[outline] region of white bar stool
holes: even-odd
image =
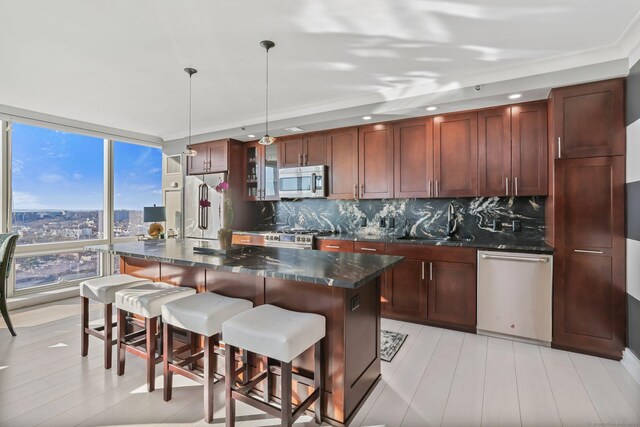
[[[137,286],[151,282],[150,280],[136,277],[124,274],[89,279],[80,283],[81,309],[81,354],[84,358],[88,354],[89,340],[89,334],[104,341],[104,365],[105,369],[110,369],[112,362],[112,346],[115,342],[112,333],[113,329],[117,324],[113,324],[112,319],[113,312],[112,308],[115,301],[115,293],[120,290]],[[104,325],[94,328],[89,328],[89,300],[95,301],[104,305]]]
[[[147,381],[147,388],[149,392],[155,390],[155,364],[161,361],[160,357],[156,358],[156,335],[158,331],[158,320],[161,315],[161,308],[163,304],[197,293],[195,289],[184,287],[173,286],[162,282],[153,282],[116,292],[115,299],[119,326],[117,343],[118,347],[118,358],[117,375],[120,376],[124,374],[126,351],[146,359]],[[126,312],[144,317],[144,330],[139,331],[126,335]],[[144,351],[137,347],[144,343],[146,347]],[[145,337],[139,339],[144,333]]]
[[[266,369],[240,386],[235,386],[236,370],[233,358],[225,358],[225,382],[226,426],[231,427],[235,425],[235,401],[239,400],[281,419],[281,426],[289,426],[314,403],[315,419],[317,425],[321,423],[322,400],[321,341],[325,334],[325,317],[316,314],[296,312],[265,304],[239,314],[223,323],[222,331],[227,353],[233,353],[238,348],[267,357]],[[312,393],[293,410],[292,395],[292,360],[314,345],[314,374],[312,379],[300,374],[295,374],[296,381],[312,387]],[[270,404],[270,372],[278,372],[269,365],[269,358],[280,362],[281,385],[281,403],[280,408]],[[265,379],[263,399],[260,400],[250,395],[253,388]]]
[[[170,401],[172,392],[172,378],[174,372],[182,375],[204,385],[204,418],[207,423],[211,423],[213,419],[214,408],[213,401],[213,392],[217,367],[217,354],[224,355],[219,348],[220,333],[222,329],[222,323],[232,317],[253,307],[253,303],[247,300],[227,297],[210,292],[206,292],[188,296],[162,305],[163,333],[163,343],[164,401]],[[173,327],[187,331],[193,340],[193,333],[204,336],[204,350],[195,354],[191,354],[183,360],[174,362],[173,337]],[[204,357],[204,376],[199,375],[192,370],[188,370],[183,367],[193,363]],[[225,353],[225,357],[235,358],[235,353]]]

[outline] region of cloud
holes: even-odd
[[[12,159],[12,172],[14,175],[21,176],[23,175],[24,166],[24,162],[18,159]]]
[[[147,148],[141,153],[137,157],[134,162],[134,165],[138,166],[142,165],[150,154],[151,153],[151,149]]]
[[[83,176],[79,173],[74,173],[72,176],[74,180],[80,180]]]
[[[159,172],[162,170],[159,168],[152,168],[147,171],[147,174],[154,174]]]
[[[158,189],[158,186],[155,184],[131,184],[130,187],[133,190],[143,192],[151,192]]]
[[[55,184],[62,183],[66,182],[66,177],[60,174],[52,173],[44,173],[46,174],[41,174],[38,179],[42,182],[44,183],[51,184]]]
[[[31,193],[17,191],[13,191],[13,209],[40,209],[44,208],[40,201],[38,197]]]

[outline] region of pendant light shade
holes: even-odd
[[[188,157],[192,157],[197,155],[197,151],[193,149],[189,148],[191,144],[192,128],[192,78],[193,74],[197,73],[197,70],[194,68],[184,68],[184,70],[189,76],[189,128],[188,143],[188,147],[183,154]]]
[[[269,68],[268,55],[269,49],[275,47],[275,42],[268,40],[264,40],[260,42],[260,46],[266,50],[266,105],[265,112],[266,110],[265,129],[265,135],[259,140],[259,144],[264,145],[269,145],[273,144],[276,140],[276,138],[269,135],[268,126],[269,88]]]

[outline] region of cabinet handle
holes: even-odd
[[[496,255],[492,255],[482,254],[481,257],[483,259],[490,259],[510,261],[536,262],[546,263],[550,262],[548,258],[542,258],[524,257],[512,256]]]
[[[363,197],[365,190],[365,185],[363,184],[361,184],[361,197]]]
[[[355,184],[354,189],[354,198],[357,198],[358,196],[357,189],[358,191],[358,186],[359,185]]]
[[[603,251],[591,250],[587,250],[575,249],[574,252],[579,253],[599,254],[603,254]]]
[[[429,197],[432,197],[432,183],[430,179],[428,182],[428,193]]]
[[[518,178],[516,177],[514,178],[515,196],[518,196]]]
[[[507,177],[505,177],[505,184],[506,192],[506,196],[509,196],[509,178]]]
[[[306,152],[303,156],[304,162],[303,161],[304,165],[305,167],[308,163],[308,155]]]
[[[340,249],[341,247],[342,246],[332,245],[327,245],[324,247],[331,249]]]
[[[429,280],[432,281],[433,281],[433,266],[431,261],[429,264]]]
[[[558,158],[560,159],[562,158],[561,145],[561,137],[559,137],[557,138],[558,148]]]
[[[360,249],[364,251],[368,251],[377,252],[377,249],[373,248],[369,248],[364,247],[360,248]]]
[[[421,264],[421,280],[424,280],[425,278],[425,264],[424,260]]]
[[[437,179],[435,182],[435,196],[438,197],[439,195],[439,182]]]
[[[299,154],[299,166],[303,166],[303,155],[301,154]]]

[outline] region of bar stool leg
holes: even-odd
[[[292,365],[290,361],[289,363],[281,362],[281,387],[282,393],[281,402],[281,427],[290,427],[292,424]]]
[[[214,337],[205,337],[204,350],[204,418],[206,423],[211,423],[213,419],[214,409],[214,393],[215,373],[217,366],[217,356],[214,351],[215,341],[216,341]]]
[[[235,427],[235,401],[232,396],[233,386],[235,383],[235,377],[234,373],[235,369],[235,354],[236,348],[230,345],[226,344],[225,353],[225,409],[226,427]]]
[[[322,422],[321,417],[322,419],[323,398],[322,400],[323,395],[322,386],[323,386],[321,365],[322,361],[322,355],[321,340],[315,344],[314,359],[314,387],[319,390],[319,394],[317,399],[314,404],[314,417],[316,424],[320,425]]]
[[[269,363],[269,359],[267,356],[263,356],[265,369],[266,371],[266,376],[265,380],[264,385],[263,399],[265,403],[269,403],[270,401],[271,389],[271,376]]]
[[[112,318],[113,314],[112,309],[112,304],[105,304],[104,311],[104,365],[105,369],[110,369],[112,364],[112,331],[113,325]]]
[[[125,366],[125,362],[126,350],[124,346],[125,337],[126,333],[126,311],[117,308],[118,337],[117,342],[118,359],[117,374],[118,376],[122,376],[124,374]]]
[[[187,338],[190,348],[190,354],[195,354],[197,349],[197,339],[198,335],[188,330],[187,334]],[[196,363],[195,361],[190,364],[190,369],[195,371],[196,367]]]
[[[150,393],[155,390],[155,363],[157,323],[157,318],[153,318],[151,319],[145,319],[146,337],[147,367],[147,388]]]
[[[89,325],[89,299],[81,296],[81,356],[83,357],[87,356],[88,352],[88,347],[89,343],[87,329]]]
[[[169,368],[169,364],[173,362],[173,326],[165,322],[163,326],[163,370],[164,388],[163,393],[164,401],[170,401],[172,397],[172,385],[173,373]]]

